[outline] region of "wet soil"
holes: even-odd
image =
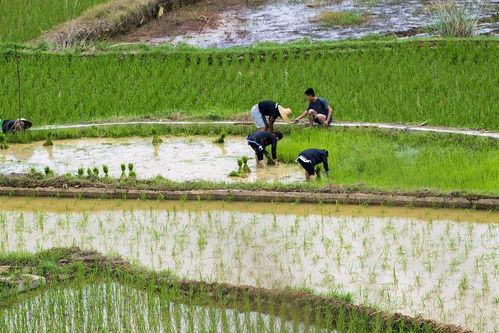
[[[242,45],[248,45],[259,42],[288,42],[301,39],[318,40],[337,40],[362,37],[374,34],[400,37],[427,36],[424,28],[432,22],[432,5],[416,0],[401,2],[397,0],[363,1],[347,0],[341,1],[305,0],[283,0],[247,5],[247,2],[237,1],[232,2],[209,0],[198,4],[178,9],[128,34],[119,37],[114,41],[121,43],[145,42],[152,44],[173,44],[184,43],[200,47],[228,47]],[[355,11],[370,17],[365,24],[354,26],[339,26],[327,27],[318,23],[313,23],[315,17],[324,11]],[[499,25],[494,18],[497,12],[499,1],[478,1],[473,9],[473,15],[479,18],[478,34],[489,35],[497,34]]]
[[[280,182],[285,183],[303,181],[303,175],[298,165],[281,164],[276,167],[269,167],[265,169],[256,168],[253,151],[243,139],[226,139],[224,144],[212,144],[214,138],[200,137],[163,137],[161,144],[153,145],[151,138],[126,138],[118,139],[106,138],[56,141],[54,146],[44,147],[41,142],[37,142],[29,144],[11,144],[9,150],[0,150],[0,173],[7,174],[28,172],[32,167],[41,172],[45,167],[49,167],[57,174],[64,174],[68,173],[76,175],[79,168],[87,169],[97,167],[103,177],[102,165],[108,165],[110,177],[117,178],[121,176],[121,164],[134,164],[134,170],[139,178],[152,178],[159,175],[174,181],[190,181],[194,180],[236,182]],[[230,172],[238,169],[237,160],[244,156],[249,158],[248,164],[253,171],[244,178],[238,177],[227,177]]]

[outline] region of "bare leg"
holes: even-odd
[[[327,127],[326,118],[326,116],[322,114],[319,114],[316,116],[322,126]]]
[[[310,178],[310,176],[308,172],[306,171],[304,172],[306,180],[308,181]]]
[[[255,156],[256,164],[257,168],[265,168],[266,166],[265,161],[263,160],[258,160],[258,158],[256,154]]]
[[[312,181],[313,181],[317,178],[316,177],[315,175],[309,175],[309,179],[307,180]]]
[[[308,111],[310,125],[313,125],[314,123],[314,121],[317,115],[317,112],[315,110],[311,109],[309,110]]]
[[[264,127],[262,127],[257,129],[260,131],[264,131],[267,129]]]

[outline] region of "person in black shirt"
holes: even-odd
[[[324,168],[327,175],[329,176],[330,172],[328,165],[328,151],[314,148],[310,148],[305,150],[301,152],[296,160],[296,162],[300,163],[305,170],[305,178],[308,180],[314,180],[316,176],[315,175],[315,166],[321,163],[323,163]]]
[[[293,121],[296,123],[303,118],[308,115],[309,117],[310,123],[312,126],[314,122],[322,125],[327,128],[331,124],[332,120],[333,109],[331,107],[327,102],[327,101],[322,98],[315,96],[315,92],[312,88],[308,88],[305,92],[306,97],[309,101],[309,105],[307,110]]]
[[[265,168],[265,162],[263,158],[266,147],[270,145],[271,149],[272,159],[277,163],[277,158],[276,154],[277,142],[283,138],[282,132],[276,131],[272,133],[265,131],[256,131],[247,136],[247,141],[248,145],[255,151],[256,157],[257,167]]]
[[[267,130],[273,133],[274,127],[273,127],[275,120],[280,116],[284,121],[288,122],[290,116],[292,112],[290,108],[285,108],[273,101],[266,100],[260,102],[252,107],[251,114],[254,122],[256,126],[260,131]]]
[[[20,119],[10,120],[4,120],[0,119],[0,124],[3,133],[12,132],[18,132],[26,130],[24,129],[29,129],[32,125],[33,124],[29,121],[23,118],[18,118]]]

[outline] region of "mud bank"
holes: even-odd
[[[438,208],[451,208],[474,209],[495,210],[499,209],[499,198],[470,198],[446,196],[435,196],[431,195],[425,196],[407,195],[392,193],[368,193],[356,191],[352,192],[328,193],[274,191],[234,189],[206,189],[184,190],[152,190],[90,187],[80,188],[69,188],[48,186],[44,187],[24,187],[2,186],[0,190],[0,195],[7,196],[85,198],[130,199],[159,200],[215,200],[238,201],[271,202],[288,202],[340,204],[369,205],[404,206]]]
[[[371,329],[380,324],[385,328],[389,326],[398,331],[430,329],[430,331],[455,333],[472,332],[460,326],[440,323],[436,321],[425,319],[419,316],[412,317],[398,313],[389,313],[368,306],[356,305],[346,301],[335,298],[319,296],[301,291],[288,291],[222,283],[210,283],[199,281],[176,279],[171,276],[139,268],[130,264],[119,257],[106,257],[95,251],[84,251],[75,247],[67,249],[54,249],[54,251],[67,253],[57,261],[57,265],[63,266],[79,263],[84,264],[87,272],[92,272],[93,276],[110,276],[118,282],[124,280],[140,288],[148,285],[149,291],[158,292],[165,289],[176,290],[179,294],[181,300],[186,303],[205,304],[245,311],[252,311],[274,315],[282,314],[290,319],[296,314],[311,323],[318,322],[335,327],[338,323],[338,317],[347,314],[347,321],[352,314],[368,319]],[[47,276],[49,283],[58,281],[55,275],[53,280]]]

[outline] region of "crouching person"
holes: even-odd
[[[11,132],[20,132],[30,128],[33,124],[31,122],[23,118],[17,118],[19,119],[11,120],[4,120],[0,119],[0,127],[2,128],[2,132],[4,133]]]
[[[283,138],[282,132],[276,131],[272,133],[265,131],[256,131],[247,136],[247,142],[250,147],[255,151],[255,156],[257,164],[257,167],[264,168],[267,166],[264,160],[264,155],[266,147],[270,145],[271,149],[272,158],[277,165],[277,158],[276,154],[277,148],[277,142]]]
[[[305,178],[308,180],[314,180],[316,177],[315,170],[315,166],[321,163],[323,163],[324,168],[327,175],[329,176],[330,172],[328,165],[328,151],[314,148],[310,148],[305,150],[301,152],[296,160],[296,162],[300,163],[305,170]]]

